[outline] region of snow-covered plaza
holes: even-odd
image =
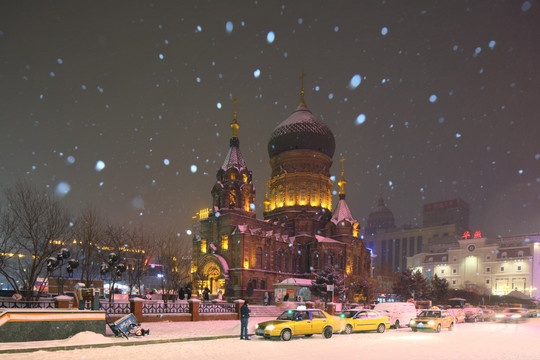
[[[453,332],[444,330],[440,333],[412,332],[408,327],[397,330],[391,329],[382,334],[374,333],[357,333],[350,335],[335,334],[331,339],[324,339],[320,336],[294,338],[288,342],[251,336],[251,341],[239,340],[240,321],[163,322],[143,324],[143,328],[150,329],[150,336],[132,337],[128,340],[109,336],[104,336],[93,333],[81,333],[69,339],[53,341],[18,343],[0,343],[0,356],[1,360],[22,359],[56,360],[65,359],[119,359],[237,359],[241,360],[268,359],[413,359],[433,358],[440,360],[455,359],[464,360],[471,359],[509,360],[520,359],[535,360],[540,359],[540,319],[532,319],[527,322],[518,324],[507,324],[490,322],[458,324]],[[52,351],[39,349],[84,346],[94,347],[69,350]],[[249,327],[251,334],[256,324],[269,318],[251,318]],[[36,349],[30,352],[5,353],[11,349]],[[215,337],[208,340],[200,340],[205,337]]]

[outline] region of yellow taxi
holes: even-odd
[[[341,321],[341,329],[343,333],[348,334],[358,331],[376,331],[379,333],[383,333],[391,326],[389,317],[382,315],[377,311],[362,309],[353,309],[347,310],[339,314]]]
[[[433,309],[422,311],[418,316],[410,321],[409,325],[413,332],[420,330],[431,330],[436,332],[440,332],[442,328],[448,328],[449,332],[453,330],[455,323],[455,318],[446,311],[447,310]]]
[[[278,337],[284,341],[290,340],[293,336],[302,335],[309,337],[315,334],[321,334],[325,338],[331,338],[335,329],[339,331],[339,320],[331,315],[319,309],[289,309],[284,312],[275,320],[268,321],[257,324],[255,328],[255,335],[262,336],[265,338]]]

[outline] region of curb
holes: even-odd
[[[128,346],[147,345],[178,342],[199,341],[234,338],[238,338],[238,335],[217,335],[219,336],[214,336],[191,338],[177,338],[153,340],[133,341],[92,344],[76,345],[71,345],[35,348],[10,349],[0,350],[0,354],[26,353],[40,351],[57,351],[100,348],[104,348],[116,346]],[[255,336],[253,333],[248,336]]]

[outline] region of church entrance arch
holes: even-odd
[[[198,268],[199,290],[204,290],[207,286],[210,290],[210,293],[216,295],[221,290],[223,294],[225,291],[225,281],[228,276],[226,270],[228,267],[225,259],[220,256],[212,254],[206,256],[202,259]]]

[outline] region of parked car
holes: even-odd
[[[455,320],[455,323],[461,323],[465,322],[465,318],[466,318],[465,314],[461,308],[449,308],[447,310],[450,315],[454,316]]]
[[[531,318],[540,317],[540,311],[537,309],[528,309],[527,314],[526,312],[526,317]]]
[[[416,311],[415,304],[410,302],[383,302],[375,305],[374,310],[380,313],[381,315],[388,316],[391,324],[396,329],[402,326],[407,326],[410,320],[416,317]]]
[[[455,320],[453,316],[449,314],[446,310],[425,310],[420,313],[418,317],[411,320],[409,324],[413,332],[420,330],[429,330],[439,332],[444,328],[448,328],[449,332],[453,330],[455,324]]]
[[[527,310],[522,308],[506,308],[501,312],[496,315],[496,320],[499,322],[521,322],[526,321],[526,318]]]
[[[390,321],[388,316],[384,316],[374,310],[358,309],[350,309],[339,314],[342,323],[341,328],[343,333],[350,334],[357,331],[377,331],[378,333],[382,333],[390,327]]]
[[[275,320],[268,321],[257,324],[255,328],[255,334],[265,338],[278,337],[284,341],[290,340],[293,336],[302,335],[309,337],[315,334],[321,334],[325,338],[331,338],[335,328],[338,332],[340,329],[340,321],[338,317],[335,317],[319,309],[289,309],[284,312]]]
[[[484,320],[482,308],[475,308],[471,307],[469,308],[464,308],[463,310],[465,314],[465,321],[468,322],[480,322]]]
[[[482,311],[483,321],[495,321],[496,319],[496,313],[494,310],[486,308],[483,308]]]

